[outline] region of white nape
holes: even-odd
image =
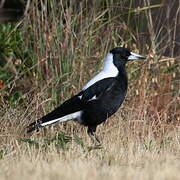
[[[88,82],[82,89],[83,90],[87,89],[89,87],[98,81],[99,81],[106,78],[115,77],[118,75],[118,70],[116,66],[114,65],[113,60],[113,55],[112,53],[108,53],[104,60],[104,63],[102,71],[99,73]]]

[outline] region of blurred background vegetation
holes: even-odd
[[[0,97],[0,113],[4,114],[4,107],[17,108],[24,112],[24,118],[29,119],[31,114],[34,114],[33,118],[40,116],[57,106],[67,98],[74,94],[94,75],[95,75],[101,66],[103,58],[108,51],[115,46],[126,46],[134,52],[147,56],[147,62],[134,62],[128,65],[129,83],[129,91],[121,116],[125,118],[128,116],[135,120],[139,120],[148,119],[149,123],[153,123],[158,126],[165,122],[165,125],[179,125],[178,96],[179,91],[178,62],[180,51],[180,36],[179,32],[180,26],[180,8],[179,1],[175,0],[170,1],[164,0],[121,0],[100,0],[96,1],[84,0],[37,0],[33,1],[27,0],[0,0]]]

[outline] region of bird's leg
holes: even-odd
[[[100,144],[101,143],[99,139],[95,133],[96,129],[96,126],[91,126],[90,128],[89,126],[87,132],[90,137],[92,142],[94,143],[98,142]]]

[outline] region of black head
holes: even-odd
[[[145,57],[138,54],[137,54],[130,52],[130,50],[126,48],[121,47],[118,47],[114,48],[109,52],[113,54],[113,58],[114,60],[123,61],[121,62],[125,63],[130,60],[145,59]]]

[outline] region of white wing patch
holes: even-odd
[[[91,99],[87,100],[89,101],[97,99],[96,95],[94,95]],[[80,100],[82,99],[82,95],[81,95],[79,96],[78,96]]]
[[[78,111],[78,112],[73,113],[62,117],[60,118],[55,119],[41,124],[41,126],[44,126],[52,124],[56,122],[63,122],[73,119],[78,118],[76,119],[80,119],[80,117],[82,113],[82,111]]]
[[[99,73],[86,84],[82,89],[83,90],[87,89],[89,87],[98,81],[99,81],[106,78],[115,77],[118,75],[118,70],[114,64],[113,61],[113,57],[112,53],[108,53],[104,60],[104,65],[102,71]],[[81,97],[80,98],[81,100]]]
[[[78,96],[80,100],[82,99],[82,95],[81,95],[79,96]]]
[[[96,95],[94,96],[90,99],[88,101],[96,100],[97,99]]]

